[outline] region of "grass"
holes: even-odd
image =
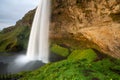
[[[114,70],[110,69],[113,67],[111,66],[116,66],[113,62],[112,65],[109,59],[106,59],[101,61],[88,63],[86,60],[77,60],[69,61],[71,60],[66,60],[59,62],[53,64],[47,65],[43,67],[42,68],[27,74],[26,76],[23,76],[25,77],[19,80],[119,80],[120,78],[120,74],[114,72]]]
[[[96,53],[91,49],[86,49],[88,50],[78,51],[80,50],[73,51],[73,52],[68,58],[68,59],[58,62],[52,63],[50,63],[42,67],[41,68],[31,72],[27,72],[22,75],[23,77],[19,79],[22,80],[120,80],[120,60],[111,59],[109,58],[105,58],[99,61],[95,61],[95,59],[98,57],[94,54]],[[75,54],[75,55],[72,54],[76,53]],[[78,56],[80,57],[77,57]],[[85,57],[86,56],[88,57]]]

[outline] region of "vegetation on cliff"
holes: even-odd
[[[26,26],[23,27],[22,25],[22,27],[20,26],[11,31],[5,32],[4,31],[0,33],[0,52],[16,52],[20,51],[24,49],[26,49],[29,36],[30,28]]]

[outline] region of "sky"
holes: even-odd
[[[25,15],[28,11],[33,9],[36,8],[39,2],[39,0],[0,0],[0,30],[1,30],[6,27],[8,27],[12,25],[16,25],[14,24]]]

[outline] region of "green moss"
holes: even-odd
[[[74,59],[87,59],[89,61],[94,61],[97,57],[96,53],[91,49],[86,49],[88,50],[74,50],[68,58],[69,59],[73,60]]]
[[[69,50],[68,49],[55,44],[53,44],[50,50],[52,51],[50,52],[57,54],[61,56],[66,57],[69,55]]]
[[[52,63],[50,63],[44,66],[37,70],[23,74],[23,77],[19,80],[119,80],[120,78],[120,70],[119,68],[120,64],[120,60],[113,59],[109,58],[105,58],[99,61],[94,61],[94,58],[95,60],[97,56],[96,56],[95,52],[91,49],[86,49],[88,50],[76,50],[72,52],[72,53],[68,58],[68,59],[58,62]]]

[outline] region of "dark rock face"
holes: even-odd
[[[120,1],[118,0],[52,0],[51,15],[50,34],[50,40],[54,42],[62,40],[62,42],[58,44],[63,44],[68,46],[72,46],[73,44],[77,44],[74,46],[81,46],[81,48],[93,48],[103,52],[107,54],[116,58],[120,58],[120,32],[119,34],[120,27],[119,29],[120,23],[120,17],[119,19],[120,13]],[[31,10],[33,11],[28,12],[22,19],[18,21],[14,27],[16,28],[26,26],[31,26],[35,10]],[[8,29],[2,31],[6,31],[5,33],[7,33],[7,30]],[[71,43],[74,41],[74,42],[72,45]],[[10,30],[14,31],[11,29],[10,29]],[[27,39],[26,42],[28,41]]]

